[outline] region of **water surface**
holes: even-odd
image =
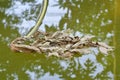
[[[90,54],[80,55],[75,56],[71,59],[62,59],[54,57],[49,58],[44,55],[36,54],[14,53],[9,49],[9,45],[12,40],[20,36],[26,35],[28,31],[35,25],[42,1],[40,0],[1,0],[0,3],[0,80],[74,80],[116,80],[114,79],[119,80],[120,78],[120,71],[119,66],[120,68],[119,60],[120,56],[119,55],[119,47],[120,39],[119,32],[120,34],[119,27],[120,29],[119,24],[120,19],[117,17],[120,17],[117,10],[114,0],[49,0],[49,4],[47,12],[42,24],[40,28],[40,30],[48,32],[52,31],[61,30],[69,28],[74,30],[75,34],[78,35],[91,34],[96,36],[95,40],[100,41],[102,41],[111,46],[115,47],[115,51],[110,53],[108,54],[110,55],[105,55],[94,49],[93,50]]]

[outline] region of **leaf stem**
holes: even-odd
[[[45,15],[47,8],[49,0],[43,0],[43,3],[42,8],[39,14],[39,17],[37,22],[33,28],[27,35],[26,37],[30,37],[32,35],[37,31],[39,27],[42,23],[42,21]]]

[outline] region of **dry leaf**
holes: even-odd
[[[99,47],[100,52],[106,54],[108,54],[108,49],[104,47]]]
[[[69,50],[73,53],[79,53],[86,54],[91,53],[91,50],[88,48],[83,48],[81,49],[75,49]]]
[[[90,40],[96,36],[90,35],[86,35],[82,37],[81,40],[82,41]]]
[[[111,47],[106,44],[102,42],[98,42],[99,45],[106,48],[110,49]]]
[[[92,38],[96,36],[88,35],[84,35],[82,38],[77,36],[72,35],[71,37],[71,33],[73,33],[73,31],[69,29],[67,30],[61,31],[57,31],[52,34],[51,33],[49,34],[44,33],[42,34],[38,32],[37,33],[32,36],[34,37],[25,38],[27,37],[21,37],[17,38],[13,41],[12,41],[10,46],[13,51],[26,52],[30,52],[45,53],[49,55],[47,56],[51,56],[53,55],[59,57],[69,57],[73,56],[74,53],[78,53],[83,54],[91,53],[91,52],[90,48],[93,47],[98,47],[101,52],[105,54],[108,54],[108,51],[113,50],[111,47],[106,44],[102,42],[96,42],[92,41]],[[31,44],[26,44],[26,42],[29,42],[27,41],[31,41],[29,43]]]
[[[59,54],[56,52],[51,52],[53,53],[48,53],[48,56],[55,56],[59,57]]]

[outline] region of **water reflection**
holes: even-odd
[[[113,27],[113,21],[112,21],[114,17],[113,16],[113,9],[112,5],[113,1],[109,0],[104,1],[98,0],[99,1],[91,0],[80,0],[82,1],[74,0],[75,1],[71,0],[65,0],[67,1],[62,0],[60,1],[59,2],[59,6],[64,9],[64,8],[67,9],[67,13],[64,16],[60,21],[59,23],[59,27],[62,29],[64,26],[68,26],[66,27],[71,28],[77,31],[78,30],[85,33],[89,33],[94,34],[100,37],[105,39],[106,36],[104,35],[108,32],[112,33]],[[106,30],[107,28],[107,32]]]
[[[20,68],[20,70],[22,74],[22,75],[26,75],[26,77],[30,80],[39,80],[44,79],[42,80],[48,79],[50,80],[55,79],[60,80],[73,79],[77,80],[75,79],[87,79],[91,80],[100,79],[108,79],[113,80],[113,74],[111,70],[112,69],[107,67],[111,67],[110,66],[105,58],[102,58],[102,60],[103,64],[98,61],[97,60],[95,55],[93,54],[87,54],[89,55],[84,55],[80,57],[76,57],[70,60],[69,59],[65,60],[58,59],[54,57],[49,58],[47,59],[43,56],[42,55],[38,56],[37,54],[38,57],[34,57],[34,59],[25,59],[27,60],[23,62],[21,66],[19,64],[19,68],[16,69],[19,70]],[[16,74],[20,74],[21,75],[19,71],[16,71]],[[19,79],[23,79],[23,77],[18,77]],[[32,54],[31,57],[33,56]],[[40,57],[41,56],[42,56],[42,58]]]
[[[35,54],[26,54],[22,53],[20,54],[11,52],[8,47],[10,42],[18,36],[26,34],[29,30],[35,24],[40,8],[41,0],[7,0],[3,1],[4,0],[0,1],[3,5],[0,5],[0,27],[0,60],[0,75],[2,79],[23,80],[43,80],[47,79],[51,80],[55,79],[56,80],[69,80],[73,79],[78,80],[78,79],[89,80],[112,80],[114,79],[113,66],[114,65],[113,61],[113,54],[107,56],[102,54],[96,49],[95,48],[91,54],[88,54],[84,55],[73,57],[75,58],[69,59],[61,59],[54,57],[48,58],[43,55]],[[112,42],[113,32],[113,0],[105,0],[107,1],[99,0],[54,0],[49,0],[49,5],[47,13],[42,25],[40,29],[48,31],[55,31],[58,29],[64,29],[69,28],[74,30],[76,35],[83,35],[87,33],[95,35],[100,41],[104,41],[111,45],[112,45],[113,41]]]
[[[19,32],[22,34],[26,32],[27,30],[27,33],[29,29],[34,26],[37,16],[35,15],[39,13],[40,8],[41,4],[40,6],[41,1],[34,1],[36,0],[32,1],[34,0],[28,1],[24,1],[20,0],[22,1],[15,0],[13,1],[11,1],[12,6],[6,9],[5,11],[5,15],[7,15],[7,17],[10,17],[10,20],[8,20],[8,18],[6,19],[4,19],[3,23],[6,24],[11,25],[13,27],[18,27],[19,28]],[[7,20],[9,21],[5,21]]]

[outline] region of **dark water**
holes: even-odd
[[[42,3],[42,0],[0,0],[0,80],[119,80],[120,78],[120,67],[119,60],[120,36],[119,37],[120,32],[119,21],[120,21],[119,6],[118,0],[64,0],[50,0],[49,3],[48,9],[44,20],[42,26],[41,24],[40,30],[48,32],[53,31],[55,31],[59,29],[61,30],[69,28],[74,30],[77,35],[90,34],[95,35],[97,41],[102,41],[114,47],[115,47],[115,51],[110,53],[108,54],[110,55],[105,55],[101,53],[97,50],[94,50],[92,53],[84,55],[76,56],[71,59],[62,59],[54,57],[45,57],[45,55],[35,54],[16,53],[12,52],[9,48],[9,43],[14,39],[20,36],[24,35],[29,31],[31,27],[35,25],[40,8],[40,4]],[[116,4],[114,3],[117,2]]]

